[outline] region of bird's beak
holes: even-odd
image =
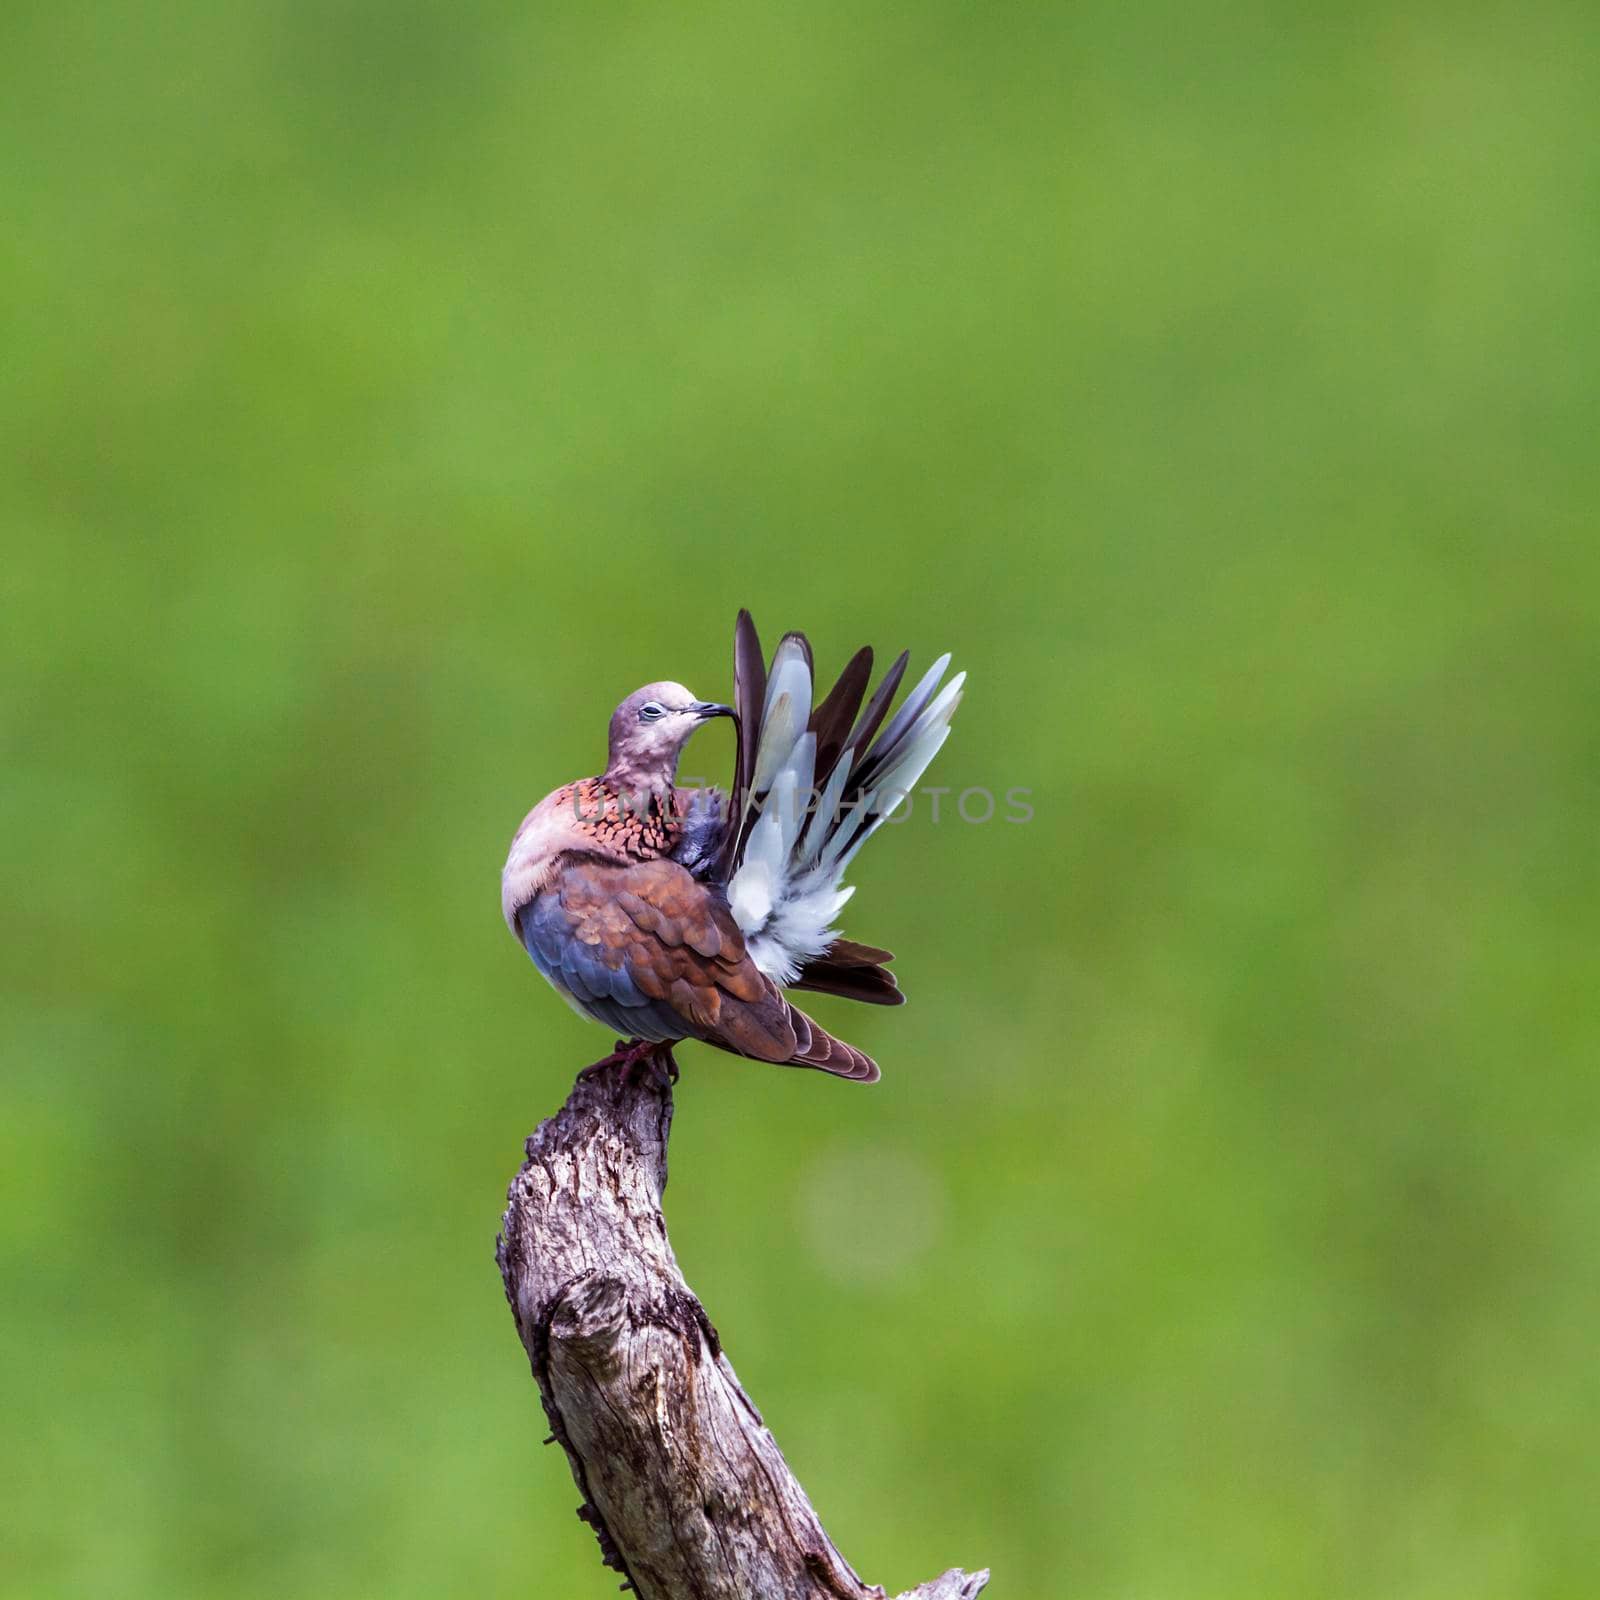
[[[734,717],[733,707],[718,703],[695,701],[687,708],[699,720],[706,720],[723,716]]]

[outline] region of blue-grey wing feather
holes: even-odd
[[[555,894],[540,894],[519,914],[518,925],[525,948],[544,977],[593,1019],[623,1036],[662,1040],[682,1039],[689,1030],[666,1004],[651,999],[642,992],[624,966],[610,967],[595,946],[577,938],[575,920]]]
[[[715,787],[693,791],[680,817],[680,833],[670,857],[700,879],[715,874],[729,823],[727,797]]]

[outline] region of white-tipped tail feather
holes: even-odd
[[[810,649],[799,635],[789,635],[778,645],[764,690],[759,729],[744,729],[744,737],[754,741],[749,784],[727,891],[730,906],[757,967],[781,986],[793,983],[807,963],[823,955],[840,935],[834,921],[854,891],[839,881],[856,853],[889,814],[907,799],[948,735],[966,676],[961,672],[939,688],[951,658],[945,654],[927,672],[877,737],[872,707],[857,726],[829,770],[818,773],[819,735],[812,707],[813,685]]]

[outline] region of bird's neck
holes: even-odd
[[[638,809],[647,809],[652,802],[669,805],[676,786],[676,760],[643,762],[624,756],[612,760],[599,780],[608,790],[624,798]]]

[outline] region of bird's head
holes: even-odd
[[[670,787],[674,781],[679,753],[693,731],[710,718],[734,715],[731,706],[698,700],[687,688],[677,682],[663,681],[646,685],[623,700],[610,719],[607,778],[624,788]]]

